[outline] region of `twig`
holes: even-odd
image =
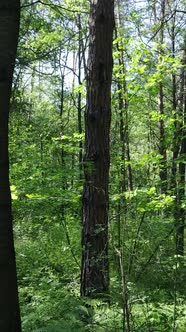
[[[159,244],[158,244],[153,252],[146,263],[145,264],[143,268],[139,273],[137,276],[136,281],[137,282],[138,282],[141,276],[146,270],[149,264],[154,256],[157,252],[159,248],[163,243],[164,241],[168,239],[171,234],[172,234],[175,229],[176,228],[175,227],[174,225],[165,237],[164,237],[162,241],[161,240]],[[176,229],[180,229],[179,228],[184,226],[185,228],[186,224],[182,225],[181,225],[178,227]]]
[[[63,6],[57,4],[47,3],[41,0],[37,0],[29,4],[23,5],[22,4],[21,9],[24,8],[25,8],[35,5],[40,4],[51,7],[61,9],[69,12],[76,13],[81,13],[88,14],[88,12],[86,11],[82,11],[81,8],[79,10],[75,10],[67,8]]]

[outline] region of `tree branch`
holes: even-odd
[[[86,11],[82,11],[81,9],[77,10],[70,9],[63,6],[57,4],[47,3],[41,0],[37,0],[31,3],[27,4],[21,6],[21,10],[23,8],[31,7],[29,6],[40,4],[51,7],[56,8],[62,9],[69,12],[74,13],[81,13],[88,14],[88,12]]]

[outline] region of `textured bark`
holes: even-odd
[[[180,120],[182,120],[180,131],[180,155],[179,153],[180,160],[178,170],[178,185],[176,201],[175,217],[176,239],[176,254],[183,256],[184,254],[184,239],[185,217],[185,209],[183,206],[183,201],[185,197],[185,174],[186,168],[185,164],[186,150],[186,93],[185,95],[186,87],[186,72],[185,68],[186,62],[186,40],[185,45],[184,57],[182,62],[183,66],[180,79],[180,87],[179,106]]]
[[[84,166],[85,180],[83,198],[82,256],[81,281],[81,296],[95,296],[99,294],[107,292],[109,287],[108,258],[108,187],[110,158],[109,151],[110,146],[109,137],[111,117],[111,89],[112,67],[112,43],[114,24],[114,0],[90,0],[90,38],[89,53],[87,73],[87,107],[85,117],[85,157]]]
[[[19,28],[19,23],[20,5],[19,0],[1,0],[0,3],[0,331],[5,332],[20,332],[21,328],[18,297],[16,274],[15,253],[14,249],[12,223],[11,204],[11,199],[9,181],[8,141],[8,120],[11,89],[16,52]]]

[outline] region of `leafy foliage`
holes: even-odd
[[[160,331],[165,332],[186,332],[185,281],[186,265],[185,258],[175,253],[176,224],[180,210],[185,208],[185,196],[178,196],[184,186],[179,170],[185,159],[180,145],[185,137],[183,119],[181,112],[181,74],[185,69],[183,62],[184,37],[183,22],[184,1],[180,1],[178,12],[174,8],[173,3],[166,5],[165,20],[163,26],[154,14],[160,14],[159,2],[144,1],[143,6],[130,2],[123,7],[121,1],[118,10],[120,15],[116,19],[117,34],[114,39],[112,101],[111,158],[110,177],[110,208],[109,241],[110,287],[109,303],[103,299],[88,299],[79,297],[79,290],[81,246],[81,226],[82,218],[81,199],[83,183],[84,110],[86,106],[86,88],[87,28],[88,1],[37,1],[32,5],[27,0],[23,2],[19,49],[11,103],[9,148],[10,152],[10,173],[18,274],[23,331],[28,332],[119,331],[125,331],[127,318],[126,307],[129,312],[130,332]],[[159,111],[159,85],[163,83],[164,107],[163,115]],[[163,169],[167,172],[167,190],[163,192],[160,174]],[[173,104],[173,85],[174,77],[176,81],[176,109]],[[166,36],[163,45],[159,42],[159,34],[162,27]],[[160,150],[161,142],[166,150],[167,158],[165,162]],[[165,136],[162,142],[159,128],[163,121]],[[175,44],[173,49],[173,38],[175,36]],[[79,64],[77,59],[80,50]],[[174,165],[177,171],[174,176]],[[174,157],[178,147],[178,155]],[[175,32],[172,36],[174,26]]]

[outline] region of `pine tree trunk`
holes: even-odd
[[[13,73],[15,60],[19,28],[19,23],[20,5],[19,0],[1,0],[0,5],[0,331],[5,332],[20,332],[21,328],[18,298],[15,256],[13,237],[11,205],[11,200],[9,180],[8,138],[8,122],[10,99]]]
[[[85,157],[84,166],[85,180],[83,198],[83,215],[82,238],[82,256],[81,279],[81,296],[95,296],[107,292],[109,287],[108,256],[108,180],[109,182],[110,146],[109,137],[111,117],[111,89],[112,67],[112,43],[114,24],[114,0],[90,0],[90,38],[89,53],[87,73],[87,107],[85,117]]]
[[[179,107],[180,119],[182,122],[180,130],[180,154],[179,156],[180,160],[178,170],[179,175],[178,176],[179,181],[178,182],[177,196],[176,205],[175,217],[176,237],[176,254],[183,256],[184,254],[184,240],[185,218],[185,209],[183,206],[183,201],[185,197],[185,174],[186,168],[185,164],[186,150],[186,97],[185,93],[186,89],[186,72],[185,68],[186,60],[186,41],[185,44],[185,51],[183,61],[183,66],[181,75],[180,80],[180,90]]]

